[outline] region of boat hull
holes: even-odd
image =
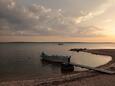
[[[62,63],[61,66],[61,71],[64,72],[69,71],[70,72],[74,71],[74,65]]]
[[[43,53],[41,54],[42,60],[51,62],[64,63],[70,63],[70,58],[72,57],[68,56],[60,56],[54,55],[50,56],[45,54],[46,53]]]
[[[63,63],[68,63],[69,62],[69,58],[63,58],[57,57],[53,56],[55,57],[51,56],[46,56],[48,57],[42,57],[42,60],[50,62]]]

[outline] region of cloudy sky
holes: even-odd
[[[106,42],[115,42],[115,16],[115,0],[0,0],[0,41],[49,41],[88,41],[93,42],[97,41],[102,42],[108,41]]]

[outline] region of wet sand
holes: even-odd
[[[2,82],[1,81],[0,86],[115,86],[115,74],[113,75],[109,75],[96,72],[89,70],[90,71],[86,71],[77,73],[75,72],[71,74],[65,75],[61,77],[50,78],[48,79],[41,80],[37,79],[31,80],[24,80],[12,81]],[[112,57],[112,61],[107,64],[100,67],[98,68],[102,68],[110,70],[115,71],[115,49],[90,49],[85,51],[85,52],[91,53],[99,55],[107,55]]]

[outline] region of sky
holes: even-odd
[[[24,42],[22,41],[29,42],[115,42],[115,16],[115,10],[114,12],[115,6],[115,0],[0,0],[0,42],[10,42],[19,41]]]

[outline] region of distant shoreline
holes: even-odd
[[[0,42],[0,44],[5,43],[75,43],[88,44],[115,44],[115,42],[23,42],[19,41],[21,42]]]

